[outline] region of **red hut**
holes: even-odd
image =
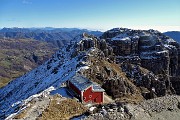
[[[76,95],[80,100],[81,101],[84,103],[89,103],[87,102],[94,103],[103,103],[104,101],[104,92],[105,90],[101,88],[98,84],[94,83],[88,79],[82,76],[78,75],[77,75],[73,77],[68,81],[68,86]]]

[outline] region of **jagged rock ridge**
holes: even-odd
[[[170,92],[175,93],[173,92],[180,93],[176,85],[173,89],[172,83],[174,83],[174,81],[179,84],[178,82],[179,80],[179,70],[180,72],[179,65],[180,67],[179,60],[180,56],[179,55],[180,51],[179,46],[179,44],[171,38],[170,38],[159,32],[154,30],[134,30],[123,28],[114,28],[104,33],[101,38],[106,39],[106,40],[112,47],[114,52],[116,56],[116,61],[117,63],[121,63],[123,65],[124,63],[137,65],[147,69],[156,75],[155,80],[157,80],[161,81],[159,85],[161,85],[159,87],[162,87],[164,92],[162,92],[158,91],[161,93],[157,95],[160,96],[165,94]],[[130,78],[134,79],[134,72],[130,74]],[[152,85],[154,83],[150,83],[152,89],[152,87],[159,88]],[[138,80],[142,80],[142,76],[139,76]],[[157,92],[157,89],[154,90]],[[175,92],[174,90],[175,87]]]

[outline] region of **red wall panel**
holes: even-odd
[[[89,88],[83,92],[83,96],[84,102],[92,102],[90,101],[97,103],[102,103],[103,101],[103,92],[94,92],[92,91],[92,87]]]
[[[83,91],[83,95],[82,99],[84,99],[80,101],[88,102],[103,103],[103,99],[104,95],[103,97],[103,92],[94,92],[92,91],[92,87],[89,87],[89,88]],[[76,89],[76,85],[75,87],[70,81],[69,84],[70,89],[71,89],[79,95],[81,96],[81,92],[77,87]]]

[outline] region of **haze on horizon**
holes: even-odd
[[[136,29],[154,29],[158,30],[162,32],[169,31],[180,31],[180,0],[119,0],[61,0],[0,0],[0,28],[7,27],[26,27],[24,28],[33,27],[51,27],[60,28],[64,27],[69,28],[83,28],[104,31],[116,27],[122,27]]]

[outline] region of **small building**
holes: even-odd
[[[104,102],[104,91],[106,91],[99,86],[99,85],[80,75],[75,75],[77,76],[73,76],[69,81],[68,79],[68,84],[67,84],[70,90],[72,90],[75,94],[78,99],[83,103],[99,103],[99,104]]]

